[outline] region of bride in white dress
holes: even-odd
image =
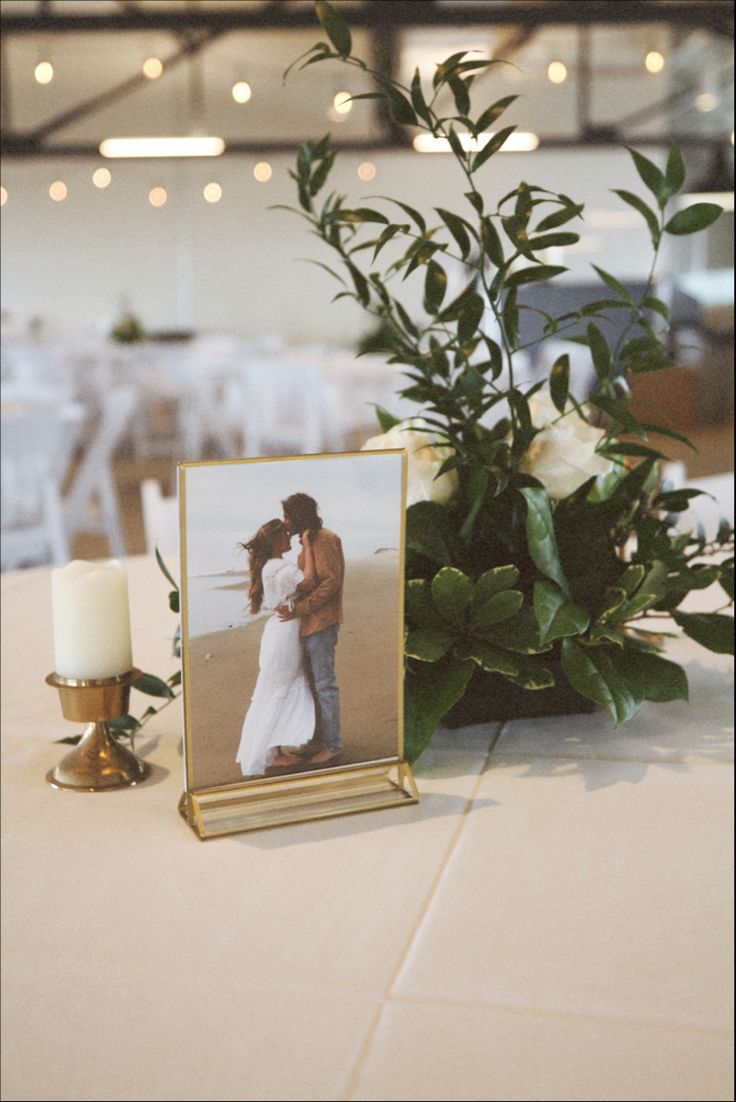
[[[310,741],[315,730],[315,704],[304,666],[298,618],[283,622],[273,614],[266,623],[260,647],[258,680],[244,722],[236,759],[244,776],[263,775],[272,764],[298,765],[299,758],[293,756],[287,761],[281,747],[287,745],[291,749]],[[262,526],[250,542],[242,546],[249,552],[250,583],[249,600],[251,612],[256,613],[263,607],[273,609],[290,599],[313,588],[315,582],[314,559],[309,533],[304,534],[303,544],[305,551],[304,572],[282,555],[290,549],[290,541],[285,524],[279,520],[271,520]]]

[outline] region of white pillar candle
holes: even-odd
[[[63,567],[51,571],[55,660],[55,672],[62,677],[92,679],[111,677],[127,672],[132,668],[132,657],[127,575],[125,565],[119,560],[95,563],[76,560]]]

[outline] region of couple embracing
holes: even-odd
[[[335,652],[342,611],[344,560],[341,542],[336,534],[323,527],[316,501],[305,493],[295,493],[282,502],[283,518],[267,521],[244,547],[249,553],[249,606],[254,615],[263,608],[273,609],[262,636],[257,684],[244,722],[236,759],[245,777],[288,768],[325,767],[337,763],[341,756],[339,693],[335,673]],[[302,547],[296,565],[283,558],[296,534]]]

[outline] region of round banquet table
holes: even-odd
[[[733,1096],[730,1079],[731,661],[683,640],[672,644],[671,655],[688,666],[692,701],[644,706],[632,723],[615,729],[606,713],[442,730],[415,769],[422,800],[416,805],[200,841],[176,813],[183,777],[179,704],[167,708],[143,730],[136,748],[152,765],[152,777],[139,788],[91,795],[51,790],[43,776],[65,751],[53,741],[72,732],[43,677],[53,669],[49,569],[3,575],[4,1063],[5,1100],[473,1099],[725,1099]],[[128,561],[135,664],[163,677],[174,671],[166,583],[150,558]]]

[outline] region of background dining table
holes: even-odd
[[[136,749],[152,766],[151,778],[138,788],[95,794],[51,790],[43,777],[66,750],[54,741],[73,733],[44,677],[53,669],[49,568],[3,575],[3,1098],[7,1100],[475,1099],[731,1099],[732,659],[704,651],[689,640],[672,641],[669,654],[688,668],[691,701],[644,706],[634,721],[616,729],[606,712],[440,730],[415,769],[422,800],[416,805],[200,841],[176,812],[183,781],[180,703],[165,708],[141,732]],[[135,663],[164,677],[177,669],[170,645],[176,618],[167,610],[167,584],[150,557],[128,560]]]

